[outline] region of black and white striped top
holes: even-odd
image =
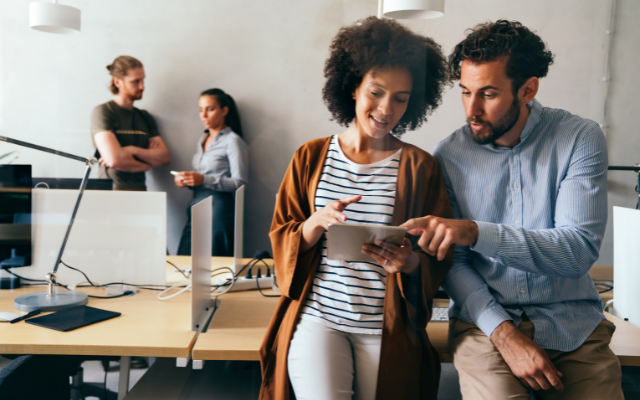
[[[322,255],[310,292],[302,312],[302,318],[315,320],[337,330],[354,333],[381,334],[386,272],[378,263],[338,261],[327,260],[326,232],[321,239]],[[401,149],[385,160],[365,165],[353,163],[345,157],[338,143],[337,135],[331,141],[315,197],[316,212],[332,201],[354,195],[362,195],[360,202],[349,205],[344,212],[347,217],[347,224],[356,224],[391,225],[395,199],[397,175]]]

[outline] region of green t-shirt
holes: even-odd
[[[94,107],[91,117],[91,129],[92,139],[98,132],[109,131],[114,133],[119,143],[122,147],[131,145],[143,148],[149,148],[149,138],[159,135],[156,123],[151,115],[146,111],[135,108],[129,110],[121,107],[112,101]],[[108,178],[113,180],[113,190],[146,190],[145,177],[145,172],[125,172],[99,165],[99,178]],[[101,156],[96,149],[96,158]]]

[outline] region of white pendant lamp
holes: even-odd
[[[382,14],[387,17],[397,19],[430,19],[440,17],[444,15],[444,0],[379,0],[383,3],[382,10]]]
[[[80,33],[81,11],[76,8],[64,5],[58,4],[56,0],[51,3],[38,2],[30,3],[30,27],[37,30],[50,33],[65,34],[71,34]]]

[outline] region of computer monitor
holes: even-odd
[[[81,178],[54,178],[34,177],[32,180],[33,188],[65,189],[78,190],[80,187],[82,180]],[[113,183],[112,179],[89,179],[87,183],[86,190],[113,190]]]
[[[613,207],[613,225],[614,255],[613,259],[614,265],[614,299],[612,313],[628,321],[636,326],[640,326],[640,292],[638,288],[640,281],[640,248],[638,244],[640,240],[640,210],[618,207]]]
[[[32,196],[31,188],[32,183],[31,172],[31,165],[0,165],[0,268],[9,268],[27,266],[32,264],[32,232],[31,228]]]

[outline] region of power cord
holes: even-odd
[[[163,285],[141,285],[122,282],[114,282],[103,284],[96,284],[81,270],[71,266],[61,260],[61,264],[74,271],[81,273],[89,285],[77,284],[76,287],[93,287],[100,288],[115,285],[126,285],[136,287],[140,289],[162,291],[157,296],[159,300],[167,300],[191,289],[191,285],[175,285],[171,286]],[[238,277],[245,269],[249,268],[247,274],[249,279],[251,279],[251,271],[254,266],[261,262],[267,270],[266,277],[270,277],[271,271],[264,259],[272,259],[266,251],[255,255],[258,257],[251,260],[241,268],[239,272],[234,274],[232,269],[228,267],[222,267],[212,271],[211,277],[223,274],[231,273],[234,278],[221,285],[211,285],[212,289],[212,296],[217,297],[229,292]],[[49,284],[47,281],[23,277],[13,272],[9,269],[5,269],[8,273],[22,280],[35,283],[26,285],[32,286]],[[133,295],[135,294],[133,291],[129,290],[121,294],[110,296],[100,296],[88,295],[88,297],[100,299],[110,299]],[[184,270],[178,267],[173,263],[167,260],[166,262],[173,267],[187,279],[190,279],[191,273],[185,274]],[[278,295],[268,295],[263,292],[259,285],[260,271],[256,277],[256,284],[259,291],[264,297],[281,297]],[[170,296],[162,297],[162,295],[178,287],[183,288]],[[68,286],[58,282],[54,282],[55,285],[70,290]],[[227,290],[220,292],[215,291],[223,287]]]
[[[186,279],[190,279],[191,272],[188,273],[190,274],[186,274],[184,270],[176,266],[175,264],[168,260],[166,260],[167,263],[173,267],[174,267],[175,270],[183,275]]]
[[[48,283],[44,280],[39,280],[27,278],[21,276],[16,274],[9,269],[5,269],[5,271],[14,276],[22,280],[33,282],[37,282],[45,284]]]
[[[605,293],[610,291],[614,289],[613,283],[612,281],[604,280],[595,280],[594,283],[597,289],[598,288],[604,288],[604,290],[598,290],[599,295],[600,294]]]
[[[89,286],[84,286],[80,284],[76,287],[104,287],[112,285],[122,285],[122,282],[118,282],[110,283],[99,285],[92,282],[86,274],[82,271],[76,268],[72,267],[65,263],[61,261],[61,264],[70,269],[81,273],[85,278],[89,284]],[[19,275],[15,273],[8,269],[5,269],[8,273],[20,279],[30,282],[38,282],[34,284],[27,284],[27,286],[45,285],[49,283],[44,280],[40,280],[28,278]],[[133,291],[126,291],[123,293],[118,295],[110,296],[100,296],[88,295],[88,297],[100,299],[109,299],[127,296],[135,294]],[[153,285],[140,285],[128,284],[126,285],[138,287],[142,289],[153,290],[161,290],[163,289],[149,287]],[[54,282],[56,286],[66,288],[64,289],[71,290],[68,286],[58,282]]]
[[[263,293],[262,289],[260,287],[259,283],[259,279],[260,278],[256,277],[256,282],[257,288],[261,295],[265,297],[281,297],[281,295],[270,295]]]
[[[268,259],[272,259],[267,253],[265,257],[255,258],[255,262],[250,266],[247,272],[246,276],[247,280],[252,278],[251,271],[254,266],[260,262],[264,265],[266,269],[266,273],[265,277],[271,277],[271,270],[268,264],[263,260]],[[259,284],[259,280],[261,277],[260,270],[259,268],[256,277],[256,285],[259,292],[262,296],[267,297],[280,297],[280,295],[273,295],[265,294]],[[275,266],[274,268],[274,276],[275,274]]]

